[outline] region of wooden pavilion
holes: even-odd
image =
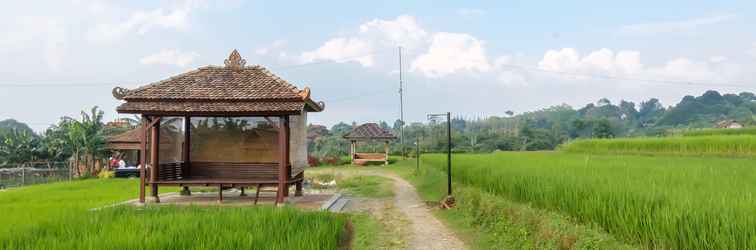
[[[321,112],[325,103],[313,101],[308,88],[300,89],[273,74],[262,66],[245,66],[246,62],[235,49],[225,61],[225,66],[206,66],[131,90],[118,87],[113,90],[113,94],[117,99],[126,101],[116,108],[119,113],[141,114],[143,120],[140,132],[140,162],[147,162],[148,175],[141,167],[139,202],[145,203],[145,186],[149,184],[154,201],[159,202],[158,191],[159,186],[180,186],[187,190],[189,186],[215,186],[219,188],[219,202],[223,200],[222,189],[227,188],[242,188],[257,187],[257,197],[261,188],[267,186],[276,187],[276,204],[281,203],[288,194],[289,186],[296,185],[296,195],[301,195],[304,169],[307,165],[306,130],[307,112]]]
[[[388,165],[389,153],[389,142],[397,138],[389,131],[385,130],[375,123],[366,123],[356,127],[351,131],[343,136],[346,139],[351,141],[351,145],[350,152],[352,164],[363,165],[369,162],[382,162],[386,165]],[[357,143],[361,141],[366,142],[377,141],[375,140],[384,141],[384,153],[361,153],[357,152]]]

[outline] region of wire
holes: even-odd
[[[596,79],[611,80],[633,81],[651,83],[670,84],[692,86],[705,86],[710,87],[714,86],[719,87],[749,87],[748,85],[740,83],[708,83],[692,81],[683,81],[665,80],[649,79],[625,77],[614,76],[610,75],[590,74],[559,71],[549,70],[521,65],[507,64],[501,64],[500,66],[519,69],[529,71],[533,71],[556,74],[578,77],[584,77]]]

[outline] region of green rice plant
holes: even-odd
[[[702,136],[725,135],[756,135],[756,127],[746,127],[748,128],[734,129],[705,129],[686,131],[681,133],[682,136]]]
[[[561,146],[559,150],[574,153],[612,154],[666,155],[687,156],[715,156],[738,157],[756,157],[756,135],[732,135],[730,136],[701,136],[679,137],[639,138],[597,139],[591,139],[577,140]]]
[[[0,193],[0,249],[334,249],[344,244],[342,240],[346,221],[343,217],[325,213],[302,212],[291,208],[273,208],[264,206],[247,208],[229,207],[150,207],[138,208],[123,206],[93,210],[138,197],[138,180],[110,179],[91,179],[81,181],[63,182],[10,189]],[[162,192],[173,192],[176,188],[162,188]]]
[[[138,209],[131,207],[121,206],[113,208],[81,213],[73,213],[64,218],[37,224],[27,229],[0,236],[0,249],[336,249],[343,243],[346,218],[340,215],[324,212],[304,212],[291,208],[276,208],[267,206],[222,208],[218,207],[183,207],[161,206]]]
[[[454,155],[452,175],[455,181],[513,201],[530,204],[535,207],[559,212],[571,216],[581,223],[597,225],[622,241],[654,249],[756,249],[756,199],[753,194],[756,190],[756,161],[752,158],[687,157],[624,155],[592,155],[556,152],[465,154]],[[425,155],[422,160],[425,164],[442,171],[446,165],[445,155]]]

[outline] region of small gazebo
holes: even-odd
[[[321,112],[325,103],[313,101],[308,88],[300,89],[275,75],[262,66],[245,66],[246,62],[235,49],[225,61],[225,66],[206,66],[131,90],[117,87],[112,91],[115,97],[126,102],[116,108],[119,113],[140,114],[143,120],[140,130],[140,162],[146,163],[150,175],[145,175],[145,168],[141,168],[139,202],[145,202],[145,185],[149,185],[155,201],[159,203],[158,186],[181,186],[187,191],[189,186],[214,186],[219,188],[219,201],[223,200],[222,189],[227,188],[240,188],[257,187],[258,195],[262,186],[276,186],[276,203],[281,203],[288,194],[289,186],[296,185],[297,195],[301,195],[304,169],[307,165],[306,122],[308,112]]]
[[[388,165],[389,155],[389,142],[397,138],[389,131],[385,130],[375,123],[366,123],[356,127],[351,131],[343,136],[346,139],[351,141],[350,155],[352,164],[363,165],[369,162],[382,162],[386,165]],[[357,152],[357,142],[371,142],[374,141],[384,141],[384,153],[361,153]]]

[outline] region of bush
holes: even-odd
[[[308,165],[311,167],[316,167],[320,165],[321,164],[318,158],[315,157],[311,155],[308,155]]]
[[[114,177],[114,172],[112,171],[103,170],[96,176],[101,179],[109,179]]]

